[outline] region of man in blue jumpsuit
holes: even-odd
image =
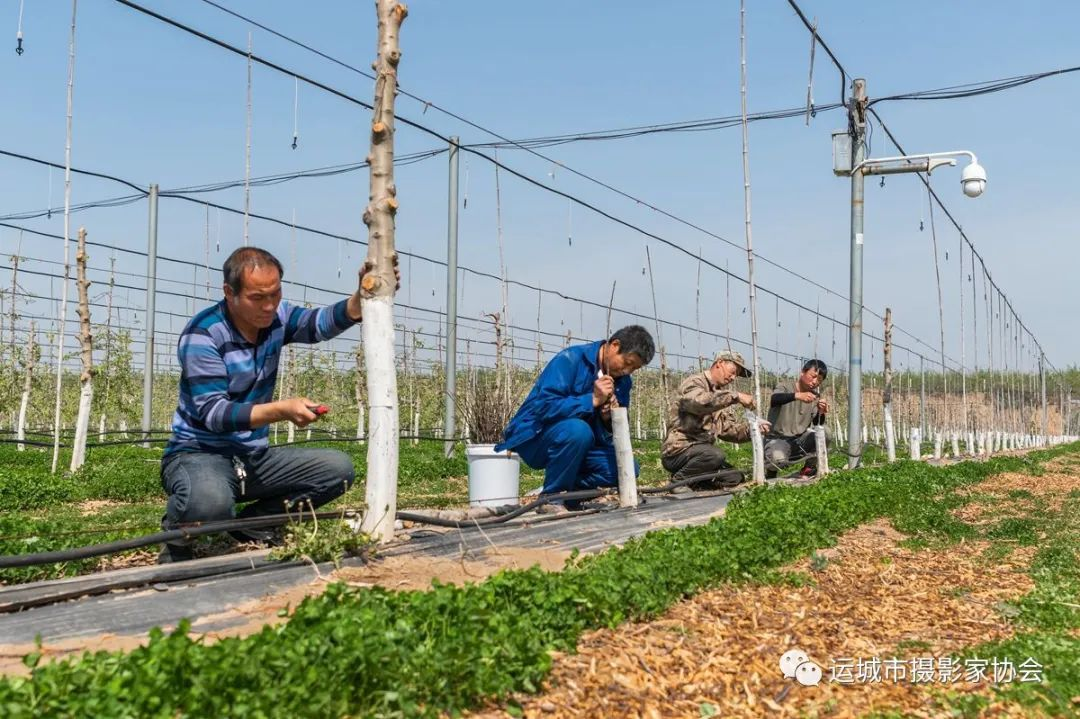
[[[557,354],[546,366],[520,408],[504,431],[504,441],[495,447],[497,451],[513,450],[533,469],[545,469],[544,494],[617,486],[618,481],[611,423],[611,407],[628,407],[632,383],[631,374],[651,361],[655,351],[653,339],[644,327],[632,325],[618,330],[607,340],[569,347]]]

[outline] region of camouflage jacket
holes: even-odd
[[[712,444],[718,439],[734,442],[745,442],[750,440],[750,428],[748,422],[737,416],[738,396],[734,389],[718,388],[713,385],[707,372],[702,372],[685,379],[679,386],[676,397],[670,408],[668,433],[662,447],[662,455],[667,457],[676,455],[694,444]]]

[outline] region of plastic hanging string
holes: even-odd
[[[299,89],[298,82],[298,78],[294,75],[294,126],[291,147],[293,150],[297,149],[298,143],[298,95]]]
[[[817,41],[817,36],[816,32],[817,24],[815,18],[811,34],[811,39],[809,63],[809,71],[806,102],[806,115],[805,124],[809,127],[811,117],[816,117],[816,111],[813,100],[813,81],[815,52]]]
[[[20,56],[24,53],[23,42],[23,32],[22,28],[24,5],[25,0],[20,0],[18,22],[16,40],[17,44],[15,50],[16,54]]]
[[[572,247],[572,215],[573,201],[568,199],[568,245]]]
[[[465,179],[464,186],[463,205],[463,209],[467,208],[468,197],[469,179],[469,165],[468,154],[465,159]]]
[[[921,190],[917,193],[919,204],[919,230],[920,232],[924,231],[924,221],[925,217],[924,212],[924,206],[922,200],[922,194]]]

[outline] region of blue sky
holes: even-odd
[[[740,110],[738,2],[417,2],[402,31],[401,87],[508,137],[520,138],[732,115]],[[932,182],[1057,368],[1076,363],[1080,347],[1071,305],[1056,296],[1069,292],[1077,259],[1074,114],[1080,73],[974,99],[880,104],[877,109],[909,151],[974,150],[989,173],[989,189],[978,201],[961,196],[958,168],[936,172]],[[79,4],[72,164],[167,188],[239,179],[244,175],[246,61],[109,0],[84,0]],[[802,0],[800,4],[850,73],[867,78],[870,97],[1005,77],[1075,65],[1080,6],[1071,2],[833,2]],[[650,246],[660,317],[696,328],[697,261],[501,172],[501,216],[509,277],[605,304],[616,280],[616,307],[652,316],[644,247]],[[820,112],[807,128],[801,118],[755,123],[750,130],[754,249],[843,295],[848,293],[849,183],[831,173],[830,131],[846,124],[842,111]],[[741,136],[738,128],[559,146],[541,152],[736,243],[743,243]],[[937,297],[925,194],[913,176],[866,184],[866,305],[881,314],[890,305],[898,325],[930,346],[898,334],[897,342],[934,357],[938,341]],[[0,148],[63,163],[69,2],[27,0],[24,18],[25,55],[0,47],[0,69],[9,102],[0,120]],[[298,149],[292,150],[294,79],[255,66],[252,176],[361,161],[367,152],[368,111],[300,84]],[[810,37],[783,0],[753,0],[747,11],[750,112],[796,107],[805,103]],[[374,57],[374,3],[220,2],[364,70]],[[499,150],[501,162],[746,276],[745,253],[518,150]],[[252,210],[362,239],[367,172],[252,189]],[[306,297],[319,303],[352,290],[362,248],[276,226],[252,221],[251,240],[280,254],[292,279],[334,291]],[[398,246],[421,255],[446,258],[446,154],[398,169]],[[789,370],[795,360],[772,351],[844,361],[847,331],[764,295],[758,312],[765,366]],[[462,153],[461,263],[482,271],[499,272],[494,174],[490,162]],[[937,224],[949,357],[960,358],[959,296],[965,292],[967,366],[987,363],[980,277],[978,338],[971,325],[971,286],[958,265],[959,236],[939,212]],[[745,285],[707,267],[701,272],[700,328],[749,339]],[[369,102],[373,83],[254,28],[254,52]],[[205,209],[189,202],[161,200],[160,253],[202,263],[205,255]],[[146,202],[75,213],[72,222],[98,241],[145,250]],[[40,166],[0,157],[0,215],[49,206],[50,173]],[[250,27],[203,2],[146,0],[144,5],[242,47]],[[545,296],[539,311],[542,331],[593,337],[604,333],[605,311]],[[845,322],[847,303],[759,261],[757,283]],[[436,312],[445,306],[445,271],[427,262],[405,260],[401,301]],[[401,95],[398,113],[469,144],[493,138]],[[459,311],[469,327],[500,306],[498,283],[466,276]],[[241,220],[215,211],[210,214],[210,265],[216,267],[241,240]],[[161,289],[204,295],[205,273],[164,262]],[[818,48],[813,95],[819,105],[839,101],[840,76]],[[511,288],[510,322],[532,330],[537,324],[537,293]],[[75,175],[73,203],[126,195],[129,188]],[[159,297],[159,329],[177,331],[198,301]],[[662,340],[672,354],[698,355],[697,332],[664,326]],[[437,139],[399,125],[398,155],[440,147]],[[22,254],[57,263],[63,256],[59,241],[24,237]],[[19,3],[7,0],[0,23],[13,48]],[[407,325],[435,335],[437,315],[413,309]],[[15,224],[60,234],[63,220],[55,215]],[[535,357],[534,334],[516,330],[519,358]],[[143,259],[117,253],[117,270],[142,275]],[[235,189],[202,198],[241,208],[243,192]],[[63,204],[63,172],[52,171],[51,205]],[[0,227],[3,255],[13,254],[19,233]],[[895,154],[878,127],[871,154]],[[48,280],[27,275],[23,287],[47,295]],[[880,366],[881,347],[865,344],[866,365]],[[708,355],[720,342],[705,335],[700,350]],[[900,351],[898,365],[918,365],[915,355]],[[142,307],[141,293],[129,291],[124,304]],[[98,250],[91,264],[108,267],[108,252]],[[57,266],[27,262],[26,268],[56,273]],[[138,312],[125,312],[123,322],[143,321]]]

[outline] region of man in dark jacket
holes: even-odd
[[[616,486],[618,482],[611,423],[611,407],[628,407],[632,382],[630,375],[652,360],[655,350],[653,339],[642,326],[632,325],[618,330],[607,340],[569,347],[557,354],[546,366],[520,408],[504,431],[504,441],[495,447],[497,451],[514,451],[533,469],[545,469],[544,494],[568,491]]]
[[[765,439],[764,451],[766,474],[768,478],[776,477],[778,471],[806,457],[801,476],[813,476],[817,469],[816,443],[812,425],[823,424],[828,407],[826,401],[820,397],[820,386],[827,376],[827,365],[819,359],[811,359],[804,364],[802,371],[795,381],[783,380],[776,385],[771,396],[768,417],[771,428]]]

